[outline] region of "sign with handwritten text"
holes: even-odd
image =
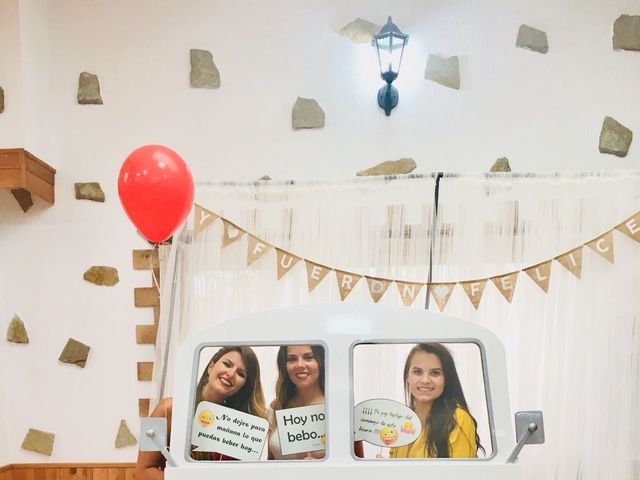
[[[204,452],[216,452],[240,460],[259,460],[265,445],[269,427],[268,420],[207,401],[201,401],[197,407],[193,422],[191,444],[197,447],[193,451]]]
[[[303,407],[291,408],[279,410],[275,412],[278,431],[282,454],[285,455],[322,450],[325,449],[325,404],[318,404]]]
[[[422,428],[419,418],[409,407],[399,402],[386,399],[372,399],[359,403],[354,410],[354,440],[364,440],[375,445],[386,447],[393,447],[402,446],[410,443],[418,437]]]

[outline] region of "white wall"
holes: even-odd
[[[571,0],[409,1],[244,1],[4,0],[0,3],[0,84],[6,91],[6,111],[0,115],[0,148],[25,147],[56,168],[56,204],[50,208],[40,201],[25,215],[8,192],[0,192],[0,326],[5,330],[15,311],[24,319],[32,342],[27,348],[7,343],[0,351],[3,391],[0,463],[47,461],[45,457],[19,449],[29,426],[57,433],[52,461],[122,461],[135,459],[135,448],[116,450],[112,447],[120,418],[137,430],[137,397],[147,396],[149,388],[136,381],[135,362],[154,358],[151,347],[135,345],[135,324],[151,322],[151,312],[133,307],[133,287],[150,285],[149,273],[131,271],[131,249],[147,247],[128,222],[118,203],[116,183],[119,166],[129,152],[141,144],[162,143],[180,152],[190,165],[196,180],[255,179],[266,173],[275,179],[345,177],[378,162],[410,155],[418,162],[418,171],[486,171],[497,157],[508,156],[515,171],[543,172],[578,170],[638,169],[640,152],[636,139],[626,159],[600,154],[597,148],[602,119],[607,114],[640,133],[640,53],[611,51],[612,22],[622,13],[640,14],[636,0],[581,1]],[[376,92],[380,85],[373,48],[354,44],[336,32],[357,16],[382,24],[388,14],[411,36],[399,79],[400,103],[388,119],[375,103]],[[220,90],[189,89],[189,48],[210,49],[223,78]],[[460,56],[461,88],[458,92],[423,79],[427,53]],[[327,114],[323,130],[291,131],[291,108],[297,96],[316,98]],[[542,55],[514,47],[518,27],[522,22],[548,32],[550,53]],[[104,106],[81,106],[76,103],[78,74],[85,70],[99,75]],[[85,369],[58,363],[57,358],[69,336],[93,347]],[[82,273],[93,264],[118,266],[121,282],[113,288],[97,287],[82,280]],[[106,204],[75,201],[72,187],[75,181],[100,181],[107,196]]]

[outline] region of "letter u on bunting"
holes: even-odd
[[[367,280],[369,288],[370,294],[374,302],[377,303],[382,297],[388,288],[391,282],[391,280],[380,278],[364,276]]]
[[[546,294],[548,291],[551,268],[551,260],[550,260],[523,270]]]
[[[335,270],[336,275],[337,279],[337,285],[339,290],[341,301],[344,301],[345,299],[351,292],[358,282],[363,276],[355,274],[354,273],[337,270]]]
[[[566,253],[555,258],[555,259],[575,276],[579,279],[581,277],[582,257],[582,246],[581,246]]]
[[[195,207],[194,212],[194,223],[193,230],[194,236],[220,217],[211,211],[204,208],[197,204],[194,204]]]
[[[517,278],[519,272],[516,271],[505,275],[493,277],[491,279],[495,285],[509,303],[511,303],[515,290]]]
[[[465,292],[476,310],[478,309],[485,287],[486,287],[487,279],[480,280],[475,280],[464,282],[460,282]]]
[[[441,312],[443,311],[455,287],[456,283],[434,283],[429,285],[428,289],[435,301],[438,307]]]
[[[255,261],[269,251],[272,247],[271,245],[263,241],[251,234],[247,233],[248,239],[247,262],[247,266],[251,265]]]
[[[277,279],[279,280],[295,266],[301,259],[301,258],[283,250],[276,248],[277,274]]]
[[[607,232],[599,237],[587,243],[590,248],[599,254],[611,263],[614,264],[614,253],[613,234],[613,230]]]
[[[638,213],[626,220],[616,227],[616,229],[633,239],[640,242],[640,213]]]
[[[412,282],[404,282],[396,281],[397,286],[404,305],[408,307],[411,306],[420,292],[424,284],[420,283]]]
[[[305,260],[307,273],[308,287],[310,293],[324,278],[331,270],[330,268],[312,262],[308,260]]]
[[[223,238],[222,249],[230,245],[240,239],[245,232],[244,230],[223,218],[222,220],[224,225],[223,234]]]

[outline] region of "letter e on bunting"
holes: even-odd
[[[581,277],[582,257],[582,246],[568,252],[555,258],[555,259],[575,276],[579,279]]]
[[[542,263],[523,270],[545,293],[548,293],[549,282],[550,278],[551,266],[551,260]]]
[[[271,245],[263,241],[251,234],[247,233],[248,239],[247,262],[247,266],[251,265],[255,261],[269,251],[272,247]]]
[[[277,279],[279,280],[295,266],[301,259],[301,258],[283,250],[276,248],[277,274]]]
[[[616,227],[616,229],[633,239],[640,242],[640,213],[638,213],[626,220]]]
[[[611,263],[614,264],[614,253],[613,234],[612,230],[599,237],[587,243],[590,248],[599,254]]]
[[[428,288],[438,307],[441,312],[443,311],[455,287],[456,283],[434,283],[429,285]]]
[[[224,248],[239,240],[242,236],[246,232],[232,223],[223,218],[222,220],[224,225],[223,234],[223,239],[222,248]]]
[[[310,293],[324,278],[331,270],[330,268],[312,262],[308,260],[305,260],[306,266],[308,285],[308,289]]]
[[[194,222],[193,231],[194,235],[196,235],[205,228],[213,222],[220,217],[214,213],[202,207],[195,203],[194,216]]]
[[[509,303],[511,303],[515,290],[517,278],[519,272],[513,272],[508,274],[500,276],[492,277],[491,279],[495,285]]]
[[[340,295],[341,301],[344,301],[345,299],[351,292],[358,282],[363,276],[352,273],[338,270],[335,270],[336,275],[337,279],[337,283]]]
[[[486,287],[487,279],[480,280],[476,280],[464,282],[460,282],[465,292],[476,310],[478,309],[485,287]]]
[[[404,282],[396,281],[397,286],[404,305],[408,307],[412,305],[415,299],[420,292],[424,284],[420,283],[410,282]]]
[[[369,288],[370,293],[374,303],[377,303],[382,297],[388,288],[392,280],[365,276],[367,280]]]

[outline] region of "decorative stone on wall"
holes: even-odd
[[[264,175],[257,180],[261,181],[270,181],[273,179],[268,175]]]
[[[512,171],[507,157],[502,157],[497,159],[491,167],[489,172],[510,172]]]
[[[59,357],[58,361],[65,363],[73,364],[81,368],[85,368],[88,355],[90,350],[89,346],[72,338],[69,338],[64,348]]]
[[[126,422],[124,419],[120,421],[119,429],[115,441],[115,448],[122,448],[135,445],[137,444],[137,440],[128,427]]]
[[[45,455],[51,456],[53,449],[55,437],[55,434],[43,431],[37,429],[29,428],[21,446],[22,449],[31,451]]]
[[[80,199],[89,200],[97,202],[105,202],[105,195],[98,182],[88,182],[86,183],[75,183],[75,198]]]
[[[219,88],[221,84],[220,77],[220,73],[213,61],[213,57],[210,51],[198,49],[190,49],[190,62],[191,66],[190,77],[190,84],[192,88],[205,88],[214,89]]]
[[[372,41],[372,37],[380,32],[381,26],[360,18],[359,17],[345,26],[340,30],[340,34],[350,39],[355,43],[364,44],[370,44]]]
[[[425,78],[450,88],[459,89],[460,85],[459,70],[459,64],[458,57],[456,56],[445,58],[430,54],[428,58],[425,73]]]
[[[606,116],[603,123],[599,139],[599,151],[602,153],[615,155],[619,157],[625,157],[629,150],[632,141],[633,135],[631,130],[610,117]]]
[[[365,170],[359,171],[355,174],[358,176],[368,176],[387,175],[406,174],[412,172],[417,166],[416,162],[411,158],[403,158],[395,161],[386,161]]]
[[[4,91],[0,86],[0,113],[2,113],[4,112],[5,102],[5,98]]]
[[[621,15],[621,16],[617,18],[614,24],[613,41],[613,48],[634,51],[640,51],[640,16]]]
[[[315,99],[298,97],[292,110],[292,129],[304,129],[323,128],[325,124],[325,114],[324,112]]]
[[[516,46],[522,48],[545,54],[548,52],[548,45],[547,34],[543,31],[534,28],[524,24],[520,26],[517,39]]]
[[[104,104],[100,93],[100,86],[98,78],[94,73],[82,72],[79,77],[79,83],[77,97],[78,104],[86,105],[87,104]]]
[[[14,343],[21,343],[28,344],[29,340],[25,326],[23,322],[17,314],[15,314],[12,319],[9,325],[7,332],[7,341]]]
[[[92,266],[84,273],[83,278],[88,281],[97,285],[106,286],[113,286],[119,282],[118,272],[116,268],[107,266]]]

